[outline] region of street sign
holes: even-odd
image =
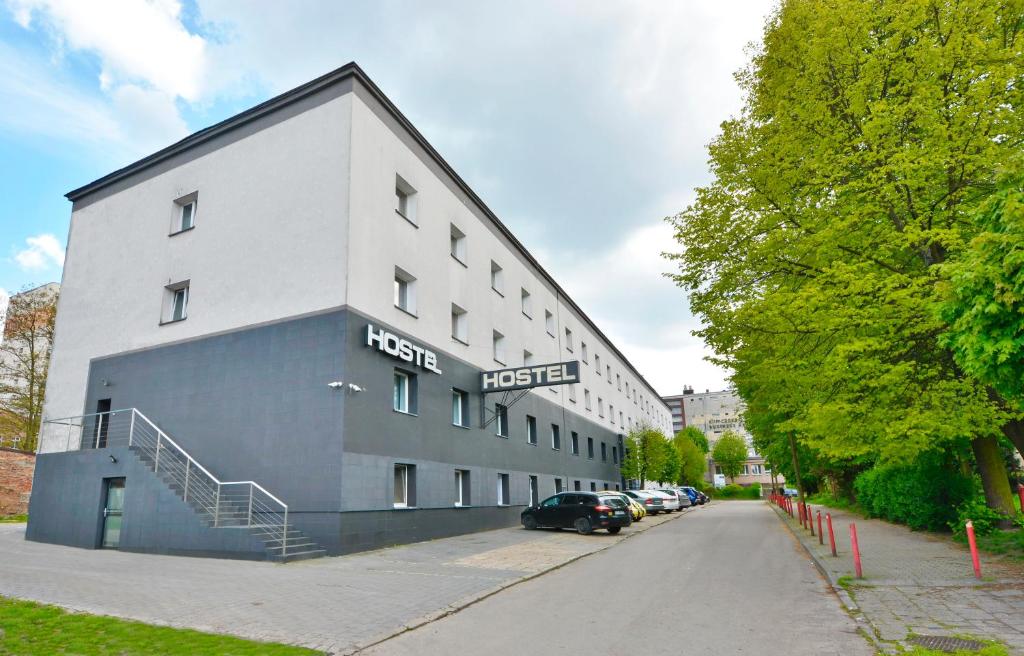
[[[574,361],[532,366],[519,367],[481,373],[481,391],[485,393],[518,390],[544,386],[580,383],[579,361]]]

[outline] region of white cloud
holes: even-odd
[[[26,239],[27,247],[14,255],[14,259],[23,270],[30,271],[41,271],[54,267],[63,268],[65,249],[53,234],[41,234]]]

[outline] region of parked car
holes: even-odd
[[[532,530],[539,527],[572,528],[581,534],[589,534],[595,529],[604,529],[613,534],[620,532],[621,527],[629,525],[632,520],[627,505],[620,499],[611,495],[602,496],[596,492],[561,492],[521,511],[521,522],[524,528]]]
[[[664,505],[664,501],[660,496],[656,496],[646,490],[628,490],[624,493],[643,505],[648,514],[655,515],[665,510]]]
[[[670,495],[676,498],[679,510],[691,507],[693,504],[691,499],[687,493],[684,490],[672,488],[657,489],[657,491]]]
[[[692,487],[688,486],[685,486],[679,489],[681,489],[685,491],[691,499],[691,502],[695,505],[704,505],[708,499],[706,495]]]
[[[681,509],[680,503],[677,494],[673,493],[668,493],[657,489],[647,490],[653,494],[660,495],[663,499],[664,508],[666,512],[673,512]]]
[[[632,498],[620,491],[612,491],[608,491],[600,492],[601,495],[614,495],[621,499],[630,509],[633,522],[641,521],[645,517],[647,513],[643,505],[642,505]]]

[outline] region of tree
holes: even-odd
[[[658,482],[662,484],[666,483],[671,485],[680,484],[680,473],[681,461],[679,452],[670,443],[663,449],[664,455],[660,476],[658,476]]]
[[[10,298],[4,321],[3,339],[0,343],[0,436],[12,436],[18,448],[34,451],[39,431],[53,337],[57,295],[53,288],[45,286],[36,288],[28,288]]]
[[[642,486],[646,481],[662,477],[664,473],[664,466],[669,448],[667,439],[659,429],[644,425],[639,425],[630,431],[624,442],[626,452],[621,469],[623,477],[640,481]]]
[[[745,440],[739,435],[731,431],[725,431],[715,444],[712,450],[712,457],[716,465],[721,467],[723,474],[734,481],[736,476],[740,474],[743,465],[748,458],[748,449]]]
[[[772,419],[771,435],[790,435],[831,463],[907,461],[969,440],[990,507],[1006,513],[1013,507],[1006,472],[997,456],[999,434],[1017,418],[977,377],[967,375],[940,338],[947,326],[934,309],[943,296],[942,266],[956,260],[979,230],[976,214],[994,190],[998,171],[1017,161],[1024,133],[1019,53],[1024,8],[1019,0],[1003,3],[972,0],[957,2],[873,3],[866,0],[785,0],[765,29],[764,44],[738,78],[747,96],[741,115],[725,122],[710,151],[713,180],[687,209],[671,219],[683,252],[667,255],[680,266],[675,281],[689,292],[691,307],[704,326],[697,333],[735,373],[734,382],[749,406],[752,391]]]
[[[706,453],[694,440],[694,432],[698,433],[706,445],[706,438],[700,430],[693,427],[688,427],[676,434],[672,441],[674,449],[679,455],[679,474],[678,483],[694,485],[702,481],[707,470]]]
[[[700,429],[695,426],[685,426],[676,436],[677,438],[682,435],[689,439],[694,444],[706,455],[710,450],[709,442],[705,434]]]

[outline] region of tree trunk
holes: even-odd
[[[1001,528],[1009,528],[1013,522],[1009,519],[1015,515],[1015,508],[1007,474],[999,448],[997,439],[993,437],[979,437],[972,440],[972,446],[979,472],[981,476],[987,504],[991,508],[1006,515],[1006,520],[1000,523]]]
[[[788,433],[791,450],[792,463],[796,480],[795,483],[797,487],[799,501],[802,506],[805,502],[805,496],[799,464],[795,435],[792,431]]]
[[[1024,457],[1024,423],[1019,419],[1012,419],[1002,427],[1002,431],[1015,447],[1023,459]]]

